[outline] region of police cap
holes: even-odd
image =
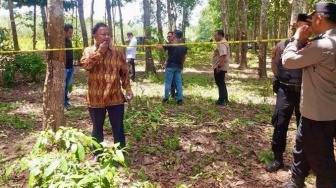
[[[312,12],[308,15],[310,16],[315,13],[322,13],[330,15],[336,15],[336,5],[335,3],[327,2],[319,2],[315,4],[313,12]]]
[[[310,17],[306,14],[298,14],[297,21],[297,22],[301,21],[304,22],[308,22],[308,20],[306,20]]]

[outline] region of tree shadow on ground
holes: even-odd
[[[134,181],[148,181],[156,183],[162,187],[173,187],[183,184],[193,187],[278,187],[289,179],[288,167],[276,173],[267,173],[264,169],[263,158],[267,157],[267,153],[270,149],[270,135],[272,128],[269,123],[273,108],[273,104],[241,103],[234,101],[226,106],[215,106],[212,99],[208,97],[196,96],[186,94],[183,106],[178,106],[173,99],[163,105],[159,96],[139,95],[126,110],[125,117],[125,127],[128,146],[127,150],[128,154],[126,158],[128,162],[131,174],[129,178]],[[67,125],[79,128],[90,134],[92,127],[85,104],[85,98],[83,94],[75,91],[72,96],[76,108],[65,112]],[[21,103],[28,101],[35,104],[41,112],[42,94],[43,84],[26,87],[20,86],[16,89],[6,90],[0,100],[12,103]],[[25,138],[29,136],[31,132],[12,129],[6,129],[9,131],[4,138],[1,155],[18,153],[13,149],[18,144],[24,147],[29,146],[23,151],[28,152],[33,143],[24,143]],[[193,82],[203,87],[209,86],[213,80],[212,74],[185,72],[184,77],[186,87]],[[285,163],[289,165],[292,159],[291,151],[295,129],[290,129],[288,147],[285,156]],[[77,71],[75,85],[82,87],[86,81],[86,73],[82,71]],[[138,84],[146,87],[147,83],[145,74],[140,71],[137,75],[137,82],[132,84]],[[41,130],[41,115],[35,115],[36,119],[33,132]],[[112,142],[111,129],[106,123],[105,128],[106,141]],[[257,78],[236,78],[232,76],[232,80],[246,82],[253,80],[253,83],[259,83]],[[248,90],[253,90],[253,84],[246,86]],[[162,73],[158,73],[158,77],[162,77]],[[229,84],[235,84],[228,79]],[[163,82],[158,78],[157,83]]]

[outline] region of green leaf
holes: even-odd
[[[57,143],[60,139],[62,135],[63,131],[61,129],[57,131],[55,135],[55,140]]]
[[[68,149],[70,148],[70,141],[68,140],[67,139],[65,145],[67,150]]]
[[[28,187],[35,187],[33,186],[35,183],[35,177],[31,174],[30,173],[28,183]]]
[[[7,168],[5,176],[8,177],[13,171],[15,165],[12,165],[8,168]]]
[[[82,179],[85,177],[82,175],[78,174],[74,174],[69,177],[71,179]]]
[[[116,150],[116,152],[117,160],[121,162],[124,162],[124,156],[121,150]]]
[[[82,178],[77,184],[78,187],[80,187],[89,183],[90,183],[94,181],[92,177],[85,177],[87,178]]]
[[[66,159],[63,157],[61,157],[60,164],[60,168],[63,173],[66,173],[69,167],[68,168],[68,163]]]
[[[32,153],[37,153],[40,148],[41,142],[41,138],[38,138],[38,140],[34,146],[32,150]]]
[[[71,145],[71,151],[72,153],[76,153],[77,149],[77,143],[76,145],[75,143]]]
[[[60,160],[57,160],[57,159],[53,161],[48,167],[45,171],[44,174],[45,177],[48,177],[49,176],[56,170],[60,163]]]
[[[79,161],[83,161],[85,157],[85,150],[82,144],[78,143],[77,156],[79,160]]]
[[[109,182],[107,178],[105,176],[103,179],[104,188],[110,188],[111,187]]]

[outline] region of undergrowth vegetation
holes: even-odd
[[[30,97],[42,98],[42,92],[22,93],[14,99],[11,94],[17,92],[15,87],[3,90],[3,98],[8,101],[0,103],[0,137],[6,140],[6,144],[21,145],[27,135],[34,135],[33,141],[23,155],[19,156],[17,160],[5,160],[6,151],[11,151],[8,147],[0,153],[0,159],[4,160],[1,164],[1,175],[0,184],[34,187],[142,187],[146,188],[155,187],[233,187],[241,185],[241,187],[266,187],[270,185],[252,178],[259,176],[263,164],[268,162],[273,157],[270,151],[270,144],[272,129],[269,125],[274,103],[274,95],[271,89],[271,79],[257,79],[257,64],[252,62],[248,70],[239,70],[235,64],[231,65],[231,69],[227,75],[227,84],[230,103],[226,106],[215,106],[214,102],[218,96],[218,91],[214,84],[213,75],[209,65],[210,52],[205,56],[201,50],[199,56],[194,55],[187,60],[183,74],[184,102],[182,106],[176,105],[176,100],[171,98],[167,103],[162,104],[164,78],[162,73],[147,75],[140,71],[136,74],[136,82],[132,82],[132,87],[135,97],[131,103],[126,105],[124,124],[127,141],[127,147],[122,152],[113,143],[111,126],[107,118],[104,126],[105,138],[104,151],[100,162],[92,164],[88,161],[92,154],[92,145],[100,146],[90,138],[91,124],[85,103],[86,78],[86,72],[76,67],[72,92],[70,96],[75,107],[65,113],[67,124],[55,133],[47,130],[41,132],[38,112],[32,113],[24,105],[31,105],[42,114],[41,104],[26,104]],[[20,132],[16,133],[20,127],[29,132],[23,137]],[[16,137],[5,131],[7,127],[11,127]],[[26,85],[25,90],[31,89],[32,85]],[[42,83],[34,83],[41,89]],[[142,60],[136,66],[141,66]],[[23,143],[22,148],[27,148]]]

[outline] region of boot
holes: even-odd
[[[274,155],[274,159],[267,164],[265,168],[266,171],[269,172],[275,172],[280,169],[284,167],[283,162],[283,153],[277,152],[275,152]]]

